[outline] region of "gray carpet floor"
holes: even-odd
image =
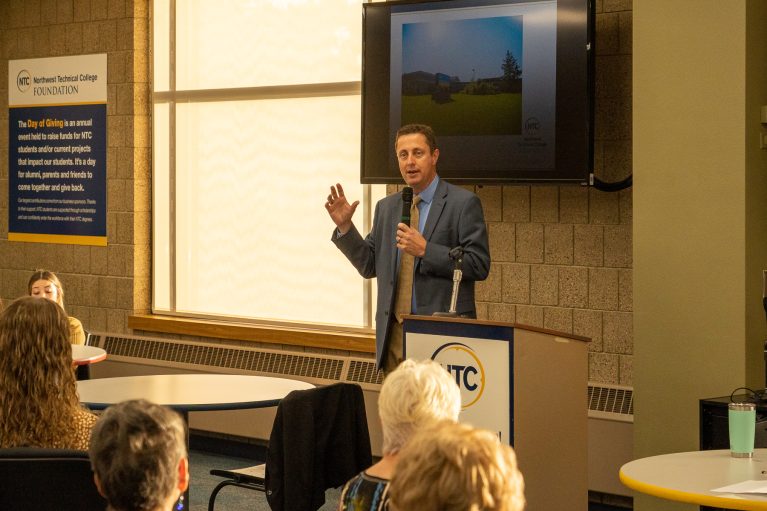
[[[247,467],[255,464],[253,460],[219,455],[201,451],[191,450],[190,455],[190,494],[191,506],[188,507],[189,511],[207,511],[210,494],[215,487],[223,478],[210,475],[209,471],[214,468],[229,469]],[[264,493],[232,486],[228,486],[221,490],[216,499],[215,511],[270,511],[266,498]],[[331,489],[326,492],[326,502],[320,511],[334,511],[337,507],[340,489]]]
[[[206,511],[210,495],[215,486],[223,479],[219,477],[211,476],[209,472],[212,468],[227,469],[240,468],[255,465],[254,460],[213,454],[206,451],[190,450],[190,494],[191,506],[188,511]],[[265,495],[261,492],[229,486],[219,492],[216,501],[215,511],[270,511]],[[336,511],[340,493],[340,489],[331,489],[326,492],[326,503],[319,511]],[[589,503],[589,511],[628,511],[622,507],[615,507],[605,504]]]

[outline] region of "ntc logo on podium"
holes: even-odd
[[[478,402],[485,390],[486,379],[483,364],[475,352],[468,346],[461,343],[451,342],[438,347],[430,357],[441,365],[453,376],[461,391],[462,401],[462,409],[467,409]]]
[[[31,84],[31,77],[30,73],[26,70],[21,70],[18,74],[16,79],[17,83],[17,87],[21,93],[26,92],[30,88]]]

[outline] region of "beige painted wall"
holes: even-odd
[[[760,122],[761,106],[767,106],[767,24],[767,2],[751,0],[747,8],[746,35],[746,110],[745,114],[746,158],[746,224],[745,228],[747,233],[745,257],[747,274],[746,293],[749,298],[746,304],[746,339],[765,339],[765,310],[760,300],[754,302],[751,298],[763,294],[762,281],[754,276],[767,268],[767,223],[765,219],[765,205],[767,205],[767,150],[760,149],[754,138],[767,133],[767,125]],[[759,375],[764,373],[764,359],[756,353],[760,348],[749,342],[746,363],[747,375]],[[756,383],[763,386],[766,382],[760,376],[756,376]]]
[[[758,106],[767,103],[766,70],[764,65],[765,11],[761,1],[727,2],[719,0],[641,0],[634,3],[634,316],[635,456],[640,457],[666,452],[694,450],[698,447],[698,399],[723,395],[740,386],[764,387],[761,345],[767,331],[761,304],[761,269],[767,265],[765,155],[758,147]],[[635,510],[676,509],[680,506],[647,497],[635,499]],[[761,60],[749,53],[759,45]]]

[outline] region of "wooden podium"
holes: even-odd
[[[460,421],[497,432],[500,438],[514,446],[525,482],[526,511],[586,511],[588,507],[587,448],[588,338],[515,324],[458,318],[408,315],[404,317],[404,354],[406,358],[436,360],[454,376],[461,389],[463,403]]]

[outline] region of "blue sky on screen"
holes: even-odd
[[[422,71],[433,73],[439,72],[458,77],[462,81],[468,81],[474,78],[488,78],[501,76],[503,72],[501,67],[507,50],[511,51],[522,69],[522,16],[510,16],[421,23],[412,23],[404,24],[402,29],[403,73]]]

